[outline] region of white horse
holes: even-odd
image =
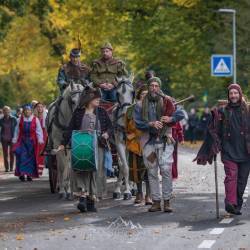
[[[47,118],[46,123],[47,130],[49,135],[49,143],[48,147],[51,149],[57,149],[61,144],[63,140],[63,133],[68,127],[74,111],[78,105],[80,96],[84,89],[83,85],[71,82],[60,97],[54,102],[50,104]],[[59,151],[56,153],[57,167],[57,184],[60,198],[70,198],[70,155],[68,150],[63,151]]]
[[[127,153],[125,141],[125,115],[129,106],[133,104],[134,100],[135,92],[132,83],[131,79],[123,78],[117,79],[118,83],[116,88],[117,94],[118,104],[117,108],[113,112],[113,120],[115,140],[116,147],[119,158],[119,174],[115,190],[113,194],[113,199],[117,199],[121,197],[121,187],[124,181],[125,185],[124,200],[131,199],[132,196],[130,191],[129,178],[129,168],[127,158]]]

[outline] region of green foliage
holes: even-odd
[[[208,93],[208,105],[214,105],[217,99],[225,98],[225,88],[232,79],[210,77],[210,60],[211,54],[232,53],[232,15],[215,12],[220,8],[235,8],[237,12],[237,59],[238,79],[246,93],[250,94],[248,82],[250,72],[249,27],[250,17],[248,12],[250,5],[248,0],[237,1],[229,0],[216,1],[188,0],[87,0],[80,0],[76,1],[68,0],[59,1],[55,0],[2,0],[0,7],[0,56],[1,60],[0,71],[0,105],[6,103],[10,105],[26,102],[32,99],[38,99],[48,103],[57,95],[57,87],[55,81],[60,62],[67,60],[69,51],[72,47],[76,46],[78,34],[81,38],[83,50],[83,60],[90,64],[93,59],[99,56],[99,47],[105,41],[110,41],[115,49],[115,56],[120,57],[125,60],[130,71],[134,73],[136,79],[142,78],[146,69],[154,69],[164,82],[164,89],[178,100],[192,93],[198,97],[195,105],[203,105],[202,98],[204,91]]]

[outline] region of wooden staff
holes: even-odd
[[[215,154],[214,159],[214,164],[215,180],[215,185],[216,201],[216,218],[219,219],[219,203],[218,188],[218,168],[217,161],[217,157]]]
[[[192,101],[196,98],[195,97],[194,95],[190,95],[190,96],[174,103],[176,105],[178,105],[188,101]],[[165,95],[161,93],[155,93],[158,95],[163,98],[164,98],[168,95]]]
[[[194,95],[190,95],[190,96],[186,98],[176,102],[173,104],[178,105],[188,101],[194,101],[195,100],[195,96]]]

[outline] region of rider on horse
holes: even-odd
[[[120,77],[128,75],[127,71],[125,67],[125,63],[119,59],[117,59],[113,58],[113,49],[110,43],[106,43],[101,47],[101,51],[102,57],[98,60],[94,60],[93,64],[92,65],[92,69],[90,74],[91,80],[93,83],[95,87],[99,87],[101,89],[102,95],[102,99],[106,101],[113,102],[117,102],[115,87],[117,83],[116,77]]]
[[[59,71],[57,79],[57,83],[59,87],[61,94],[62,94],[64,90],[68,85],[70,81],[73,81],[77,83],[87,80],[90,70],[88,66],[80,61],[81,50],[77,48],[73,48],[70,53],[70,60],[67,64],[62,65]]]

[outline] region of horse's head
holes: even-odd
[[[132,104],[134,101],[135,93],[131,78],[122,77],[120,78],[116,78],[116,79],[118,83],[116,88],[117,94],[117,99],[120,106],[121,104],[121,106],[125,104]]]
[[[84,89],[84,87],[80,84],[78,84],[71,82],[65,90],[63,94],[63,99],[67,101],[68,104],[71,111],[74,111],[77,107],[79,103],[79,98]]]

